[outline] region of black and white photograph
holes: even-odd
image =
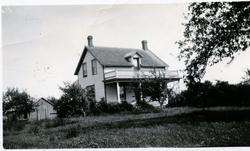
[[[32,5],[13,5],[3,4],[1,8],[2,66],[2,95],[1,100],[2,120],[2,149],[63,149],[124,148],[136,150],[142,148],[191,148],[230,147],[250,147],[250,141],[250,1],[171,1],[163,3],[154,3],[150,1],[146,3],[95,3]]]

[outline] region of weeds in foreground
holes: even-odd
[[[29,130],[28,132],[35,135],[39,135],[38,134],[40,131],[40,127],[37,125],[32,125]]]
[[[72,126],[67,129],[66,132],[66,137],[67,139],[70,138],[78,136],[81,131],[81,127],[78,123],[76,126]]]
[[[46,128],[44,123],[40,123],[40,126],[33,123],[28,123],[26,128],[15,135],[11,133],[8,135],[4,135],[3,144],[5,148],[84,148],[96,148],[100,147],[104,148],[109,147],[189,147],[212,146],[250,146],[250,138],[248,137],[250,134],[250,120],[242,117],[240,121],[235,112],[230,112],[226,115],[216,112],[214,113],[202,113],[188,114],[184,116],[167,117],[157,116],[159,117],[138,119],[129,117],[127,121],[116,121],[113,116],[104,116],[100,119],[97,117],[88,118],[90,119],[85,118],[72,121],[64,119],[66,123],[73,123],[71,124],[65,124],[65,126],[61,126]],[[230,114],[234,114],[230,120],[223,120],[220,116],[229,116]],[[159,114],[152,113],[144,116],[157,115]],[[99,121],[95,122],[92,120],[100,120],[104,121],[103,123]],[[120,118],[124,118],[124,115],[120,115]],[[88,122],[91,122],[95,125],[88,124]],[[248,111],[243,113],[247,115]],[[243,116],[240,112],[239,116]],[[207,118],[202,117],[200,116],[206,116]]]
[[[3,121],[3,130],[6,131],[19,131],[23,130],[25,126],[28,122],[26,121]]]

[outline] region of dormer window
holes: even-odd
[[[139,69],[141,64],[141,60],[143,56],[142,56],[140,52],[139,52],[133,51],[135,52],[132,52],[125,54],[125,58],[128,62],[132,62],[130,63],[136,68],[134,69]]]
[[[133,64],[136,69],[139,69],[140,67],[140,58],[138,57],[134,57],[133,60]]]

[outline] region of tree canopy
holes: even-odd
[[[67,83],[64,83],[64,87],[61,87],[59,88],[63,93],[59,100],[56,101],[54,108],[57,111],[58,117],[66,117],[80,115],[84,115],[87,109],[87,103],[86,92],[78,85],[69,83],[65,82]]]
[[[24,118],[27,118],[27,116],[30,112],[34,110],[34,104],[33,100],[28,93],[24,91],[20,92],[18,89],[14,88],[8,88],[6,92],[3,95],[3,111],[5,115],[8,111],[9,111],[13,112],[16,117],[19,117],[24,116]]]
[[[186,21],[184,24],[185,28],[184,35],[184,39],[177,42],[181,51],[179,57],[179,58],[184,60],[186,65],[186,74],[187,72],[186,82],[191,83],[199,82],[205,73],[206,67],[213,65],[221,61],[226,58],[230,59],[229,64],[234,58],[236,53],[244,51],[249,47],[250,43],[250,2],[204,2],[200,3],[191,3],[188,7],[188,12],[185,16]]]
[[[250,84],[250,69],[247,69],[245,72],[245,77],[244,75],[242,83],[245,84]]]
[[[143,75],[143,77],[142,79],[138,79],[138,83],[142,83],[141,84],[137,84],[134,88],[135,93],[137,101],[137,104],[141,102],[141,95],[144,101],[146,99],[144,98],[150,97],[151,102],[152,101],[156,101],[161,105],[159,106],[163,107],[164,103],[174,95],[174,93],[173,88],[169,88],[168,85],[169,81],[165,78],[165,74],[166,73],[154,70],[148,75]]]

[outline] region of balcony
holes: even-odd
[[[138,71],[130,69],[115,69],[104,73],[104,78],[105,80],[120,79],[130,79],[143,78],[147,78],[154,77],[153,74],[154,73],[152,69],[151,70],[147,69],[142,69]],[[162,70],[156,70],[155,74],[156,73],[164,78],[171,80],[179,80],[180,78],[180,74],[178,70],[164,70],[160,69]]]

